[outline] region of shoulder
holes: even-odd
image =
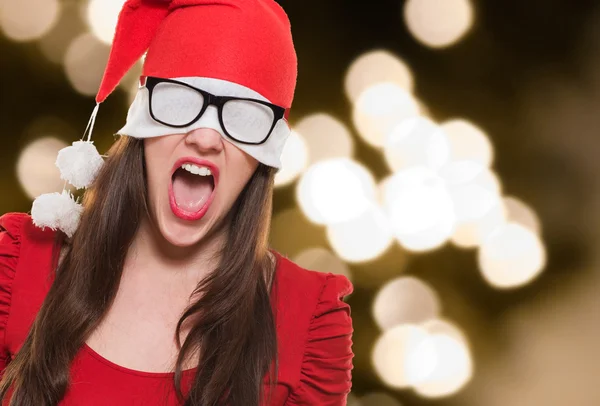
[[[328,300],[334,298],[342,298],[353,292],[353,287],[351,283],[345,276],[303,268],[282,254],[275,251],[274,252],[278,261],[277,266],[277,279],[279,291],[286,296],[296,296],[306,304],[311,301],[317,303],[319,299]]]
[[[22,213],[9,213],[0,217],[0,370],[3,368],[7,361],[8,352],[5,343],[6,327],[10,313],[13,285],[21,247],[21,236],[23,224],[27,221],[27,215]]]
[[[51,229],[42,230],[34,225],[30,216],[25,213],[8,213],[0,216],[0,292],[4,295],[5,302],[11,290],[14,280],[16,279],[17,267],[22,268],[24,263],[29,263],[33,265],[40,265],[44,263],[52,256],[55,238],[55,234]]]
[[[32,221],[29,215],[25,213],[8,213],[0,216],[0,231],[6,236],[10,236],[16,238],[20,235],[20,231],[22,226],[25,222]]]
[[[303,268],[285,256],[275,251],[276,257],[278,261],[277,266],[275,291],[276,309],[278,313],[278,319],[284,320],[289,317],[294,320],[295,329],[304,327],[309,328],[310,321],[329,307],[340,305],[348,308],[349,314],[349,306],[341,300],[352,292],[353,288],[351,283],[345,276]]]
[[[350,390],[353,353],[352,348],[352,337],[353,329],[350,314],[350,306],[342,299],[353,291],[353,286],[345,276],[305,269],[278,253],[277,296],[277,324],[281,347],[281,367],[287,370],[293,383],[288,401],[290,405],[310,405],[314,404],[341,405],[345,404],[347,394]]]
[[[0,244],[1,250],[0,257],[10,257],[12,258],[22,256],[24,250],[46,247],[54,241],[55,232],[50,229],[41,229],[35,226],[30,215],[25,213],[18,213],[8,213],[0,216]]]
[[[36,304],[46,290],[48,285],[43,275],[47,276],[50,268],[54,244],[54,233],[51,229],[43,230],[36,227],[27,213],[8,213],[0,217],[0,359],[5,352],[8,341],[8,328],[9,320],[15,320],[15,324],[11,323],[11,332],[20,331],[21,321],[29,319],[29,307]]]
[[[29,215],[22,213],[8,213],[0,217],[0,283],[2,287],[2,291],[6,291],[6,283],[12,281],[18,259],[20,255],[23,229],[24,224],[29,220]]]

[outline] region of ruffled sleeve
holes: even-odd
[[[310,324],[301,370],[300,384],[289,396],[286,405],[318,406],[341,406],[346,405],[346,399],[351,387],[351,375],[353,354],[352,349],[352,335],[353,331],[349,305],[342,301],[343,297],[353,292],[353,287],[346,277],[329,273],[326,278]]]
[[[20,232],[23,221],[27,218],[27,214],[15,213],[11,213],[0,216],[0,373],[3,371],[8,361],[9,354],[5,345],[5,338],[6,326],[10,311],[12,286],[18,261],[20,249]]]

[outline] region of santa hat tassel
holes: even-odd
[[[86,188],[92,183],[104,162],[101,156],[91,140],[91,136],[96,117],[99,107],[99,103],[97,103],[88,122],[82,139],[73,143],[72,145],[60,150],[56,161],[56,165],[59,169],[61,174],[61,178],[67,181],[78,189]],[[84,140],[87,132],[87,140]]]
[[[83,211],[83,206],[77,202],[66,188],[67,182],[79,189],[88,187],[92,183],[104,162],[91,140],[91,135],[100,103],[97,103],[89,120],[81,140],[75,142],[70,146],[59,151],[56,162],[61,174],[61,178],[66,181],[62,193],[49,193],[41,195],[34,200],[31,212],[33,223],[40,228],[49,228],[53,230],[62,230],[70,239],[78,227],[81,215]]]

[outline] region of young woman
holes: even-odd
[[[48,207],[37,200],[31,215],[15,213],[0,216],[0,393],[4,405],[20,406],[223,405],[344,405],[351,385],[352,353],[350,309],[341,299],[353,289],[345,277],[303,269],[267,246],[274,178],[282,149],[290,130],[286,118],[292,102],[296,79],[296,58],[286,14],[273,0],[127,0],[121,13],[105,74],[96,100],[102,103],[137,59],[147,50],[139,92],[130,109],[124,128],[84,195],[82,207],[63,194]],[[83,155],[84,165],[66,177],[73,185],[85,183],[73,179],[89,173],[93,155]],[[65,153],[62,158],[80,162],[83,157]]]

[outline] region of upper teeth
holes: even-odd
[[[204,176],[208,176],[212,175],[212,174],[209,168],[204,166],[199,166],[194,164],[186,163],[181,166],[181,168],[193,174]]]

